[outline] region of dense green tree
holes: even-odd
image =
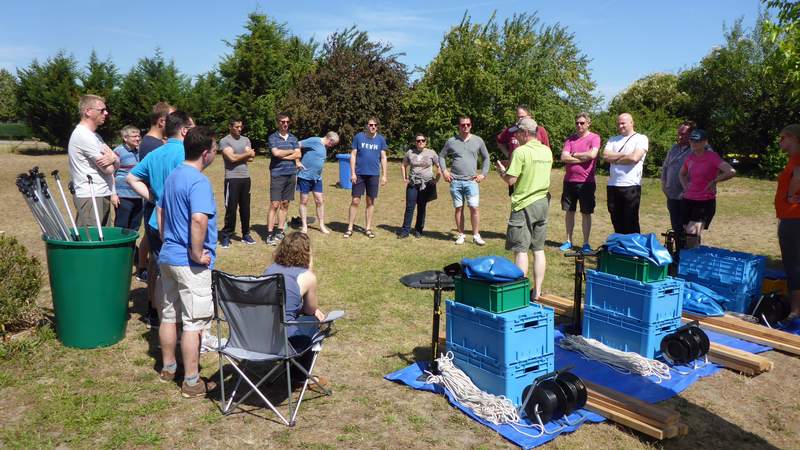
[[[113,93],[119,82],[119,72],[116,66],[110,58],[102,62],[93,49],[85,70],[80,76],[83,94],[92,94],[101,96],[105,98],[111,115],[111,120],[107,120],[105,124],[98,129],[98,131],[106,141],[110,141],[119,140],[118,135],[115,130],[119,129],[118,122],[114,120],[114,104],[111,102]]]
[[[352,27],[335,33],[327,38],[315,68],[308,74],[290,91],[284,106],[296,119],[295,129],[302,136],[317,135],[329,131],[338,131],[343,148],[349,146],[354,135],[362,130],[370,116],[376,116],[381,124],[381,130],[394,148],[394,139],[400,135],[404,125],[401,121],[401,100],[407,88],[408,73],[405,65],[398,60],[399,54],[393,53],[392,45],[370,41],[367,33]]]
[[[637,80],[612,99],[609,105],[609,110],[618,112],[631,111],[653,111],[661,109],[666,113],[675,116],[679,115],[681,111],[685,110],[690,97],[678,88],[678,75],[666,73],[653,73]]]
[[[180,72],[173,60],[166,60],[161,51],[157,49],[153,57],[145,57],[139,60],[123,78],[118,89],[113,92],[109,101],[112,114],[112,127],[116,130],[127,124],[131,124],[142,129],[149,128],[149,115],[154,104],[160,101],[166,101],[180,108],[185,108],[185,99],[191,87],[191,79]]]
[[[0,121],[13,121],[17,119],[17,81],[13,74],[11,74],[7,69],[0,69]]]
[[[777,44],[779,49],[777,53],[774,68],[775,72],[783,73],[790,84],[790,94],[796,101],[800,96],[800,2],[787,0],[762,0],[767,6],[776,10],[778,19],[774,22],[766,19],[765,24],[770,41]]]
[[[279,107],[283,103],[288,92],[298,79],[308,72],[313,63],[313,58],[316,47],[312,40],[307,42],[289,34],[288,27],[284,24],[278,23],[259,13],[251,13],[245,26],[246,32],[238,36],[235,41],[227,43],[232,49],[232,53],[224,57],[219,65],[219,74],[223,82],[222,91],[228,104],[227,110],[241,117],[244,121],[248,137],[257,145],[264,145],[268,136],[276,129],[275,120]]]
[[[36,59],[26,68],[18,70],[18,103],[20,114],[26,120],[34,136],[52,145],[66,148],[71,132],[78,120],[78,103],[80,92],[78,82],[79,72],[74,58],[61,51],[41,64]]]
[[[185,109],[192,114],[196,123],[209,127],[221,134],[227,132],[227,124],[230,118],[235,114],[223,86],[223,81],[215,71],[210,71],[197,77],[185,100]]]
[[[441,145],[446,138],[454,134],[457,115],[465,114],[473,117],[475,133],[483,136],[490,147],[496,148],[493,136],[514,120],[514,106],[521,103],[529,106],[538,122],[545,126],[551,133],[551,145],[558,150],[562,142],[574,129],[574,113],[596,106],[598,100],[592,93],[595,87],[588,67],[589,59],[579,51],[574,41],[574,35],[559,25],[542,25],[536,14],[521,13],[505,20],[501,27],[492,16],[486,24],[473,23],[468,15],[445,35],[438,54],[426,69],[420,81],[413,86],[405,101],[406,113],[411,129],[431,135],[436,145]]]
[[[726,33],[726,43],[714,49],[694,67],[680,74],[678,86],[679,90],[687,93],[690,99],[682,115],[692,119],[709,132],[713,146],[723,154],[738,159],[740,169],[747,172],[759,169],[759,158],[773,143],[776,135],[785,124],[797,121],[800,103],[791,100],[791,85],[783,74],[770,69],[775,61],[777,46],[765,36],[765,20],[760,20],[752,30],[746,30],[738,20]]]

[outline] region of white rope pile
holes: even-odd
[[[452,363],[453,355],[451,351],[436,360],[441,375],[435,375],[429,372],[426,384],[439,384],[445,387],[459,403],[471,409],[479,417],[495,425],[517,423],[521,421],[517,410],[509,399],[504,396],[497,396],[484,392],[476,386],[465,373]]]
[[[580,354],[585,358],[601,362],[622,373],[634,373],[643,376],[653,376],[658,379],[657,383],[671,378],[670,369],[668,365],[662,362],[646,358],[638,354],[630,352],[625,352],[609,347],[594,339],[590,339],[580,335],[572,335],[566,334],[559,344],[563,349],[574,351]]]

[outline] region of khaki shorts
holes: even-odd
[[[81,198],[73,196],[76,209],[76,226],[81,228],[85,226],[90,227],[96,227],[96,219],[94,213],[94,208],[91,197],[87,198]],[[111,225],[110,214],[111,207],[110,196],[106,197],[95,197],[99,218],[102,226],[106,227]]]
[[[211,283],[211,270],[205,267],[185,266],[176,266],[165,264],[160,265],[163,294],[160,298],[161,302],[160,309],[162,323],[175,323],[182,320],[184,331],[201,331],[209,328],[213,312],[212,290]]]
[[[512,211],[508,221],[506,245],[506,249],[518,253],[523,253],[529,250],[536,251],[544,250],[549,206],[549,198],[543,198],[536,201],[519,211]]]

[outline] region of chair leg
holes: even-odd
[[[264,395],[258,387],[271,375],[274,368],[266,375],[259,380],[255,385],[238,366],[234,362],[233,366],[240,377],[240,383],[243,379],[252,389],[244,396],[242,398],[226,408],[226,410],[235,408],[245,400],[254,392],[259,396],[269,409],[273,411],[286,426],[293,426]],[[232,394],[229,400],[229,404],[233,402],[235,394]],[[239,383],[237,383],[237,389]]]
[[[288,412],[291,413],[292,411],[292,387],[290,365],[290,359],[285,362],[286,377],[287,381],[287,394]],[[296,424],[293,418],[288,424],[291,428]]]
[[[313,370],[317,359],[319,355],[319,352],[315,352],[308,370],[307,372],[300,364],[293,360],[290,360],[306,374],[306,379],[298,398],[296,406],[291,415],[291,422],[295,423],[298,412],[308,386],[310,382],[316,384],[326,395],[330,396],[332,392],[320,385],[317,381],[313,379]]]

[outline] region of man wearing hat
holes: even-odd
[[[695,129],[688,135],[692,152],[686,159],[679,175],[681,184],[683,188],[682,203],[684,229],[687,235],[687,243],[690,247],[699,245],[701,231],[708,228],[716,210],[716,187],[717,183],[728,180],[736,174],[735,170],[716,153],[708,147],[707,133],[700,129]]]
[[[514,253],[515,263],[527,277],[528,268],[528,250],[532,251],[534,256],[533,269],[534,289],[531,296],[535,301],[540,295],[546,267],[544,248],[550,197],[549,192],[550,176],[553,160],[551,149],[536,140],[537,124],[531,117],[523,117],[510,130],[521,145],[514,152],[508,168],[498,161],[497,167],[502,178],[508,185],[515,187],[511,197],[511,212],[508,222],[506,248]]]

